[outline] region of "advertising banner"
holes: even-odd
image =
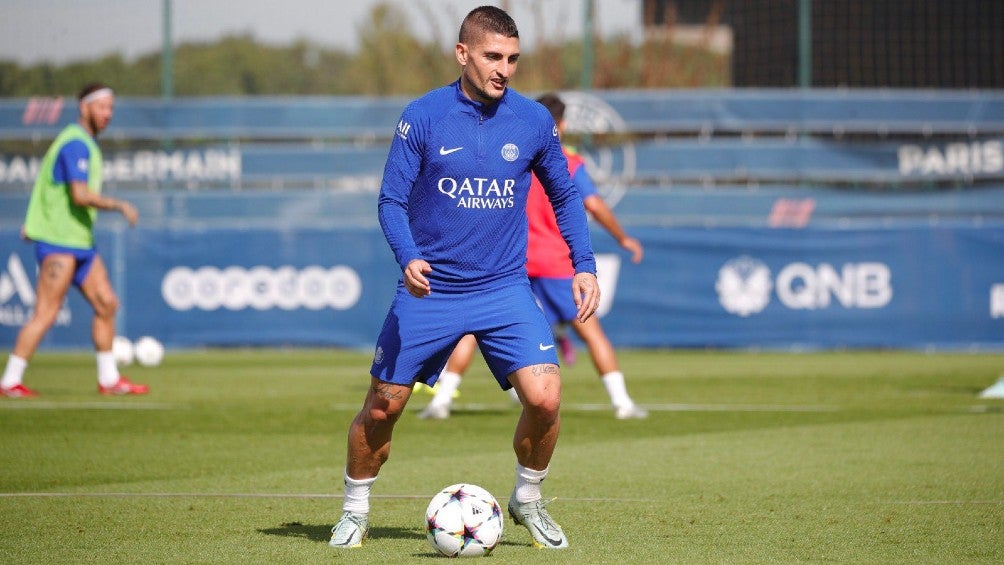
[[[673,229],[635,228],[631,232],[646,244],[645,261],[639,266],[622,260],[612,309],[602,322],[614,340],[622,345],[641,346],[804,348],[1001,348],[1004,342],[1004,227],[907,227],[838,229],[688,228]],[[593,240],[598,252],[613,250],[610,239],[598,234]]]
[[[638,266],[625,259],[606,234],[594,233],[604,299],[601,311],[604,326],[615,345],[643,347],[835,348],[1004,348],[1004,227],[936,226],[885,228],[633,228],[631,233],[645,243],[645,260]],[[378,333],[400,273],[378,228],[206,228],[143,229],[99,232],[99,245],[123,305],[118,329],[126,336],[154,335],[170,347],[286,345],[370,348]],[[9,230],[0,234],[0,342],[9,349],[34,302],[35,264],[32,248]],[[90,348],[90,310],[88,305],[73,290],[43,347]]]

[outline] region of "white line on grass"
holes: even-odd
[[[922,500],[908,500],[904,501],[886,501],[887,504],[914,505],[997,505],[1004,504],[1004,500],[930,500],[926,501]]]
[[[0,499],[5,498],[156,498],[244,498],[267,499],[343,499],[343,494],[323,493],[319,494],[315,493],[149,493],[143,492],[137,493],[115,492],[99,493],[93,492],[71,493],[45,492],[20,492],[16,493],[0,493]],[[570,502],[625,502],[629,503],[652,502],[652,499],[612,498],[600,498],[558,497],[558,500]],[[371,494],[370,498],[385,499],[426,499],[431,496],[425,494],[419,495],[412,494],[390,495]]]
[[[120,492],[91,492],[71,493],[49,492],[17,492],[13,493],[0,493],[0,499],[27,498],[240,498],[263,499],[343,499],[343,494],[327,493],[191,493],[143,492],[134,493]],[[1004,505],[1004,500],[907,500],[903,501],[879,501],[883,504],[912,505]],[[605,503],[652,503],[654,499],[625,498],[562,497],[557,499],[566,502]],[[405,494],[389,495],[372,494],[370,498],[383,499],[428,499],[428,495]]]
[[[659,412],[808,412],[812,413],[831,412],[836,412],[840,410],[838,406],[815,405],[763,405],[741,404],[640,404],[639,406],[650,411]],[[457,412],[496,412],[519,409],[517,404],[454,403],[451,410]],[[561,411],[566,412],[612,411],[612,406],[604,404],[562,404]],[[330,406],[334,411],[358,411],[362,404],[355,404],[338,403]]]
[[[11,402],[0,402],[0,409],[34,409],[57,410],[165,410],[188,409],[189,405],[179,404],[154,403],[108,402],[51,402],[31,400],[20,400]]]

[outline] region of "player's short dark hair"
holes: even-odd
[[[561,99],[556,93],[551,92],[539,96],[536,100],[548,109],[555,123],[557,123],[563,119],[566,107],[565,103]]]
[[[494,6],[481,6],[470,11],[461,24],[459,38],[459,43],[471,43],[480,35],[486,33],[495,33],[508,38],[519,38],[518,29],[513,19],[503,10]]]
[[[109,87],[103,83],[99,82],[93,82],[87,84],[79,91],[78,96],[78,101],[81,100],[90,94],[97,91]]]

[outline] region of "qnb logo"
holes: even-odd
[[[359,300],[362,290],[361,279],[353,269],[342,265],[329,268],[309,266],[300,270],[287,266],[275,269],[259,266],[248,269],[233,266],[228,268],[202,267],[194,270],[186,267],[174,267],[163,278],[161,286],[162,297],[171,308],[184,312],[193,308],[210,311],[222,308],[236,311],[245,309],[266,310],[277,308],[284,310],[306,309],[317,310],[328,308],[343,310],[353,307]]]
[[[781,269],[773,280],[769,269],[760,261],[746,256],[728,261],[720,270],[716,287],[720,302],[728,312],[745,317],[763,310],[769,303],[773,289],[781,303],[787,308],[801,310],[825,309],[836,303],[845,308],[872,309],[885,307],[892,299],[891,271],[886,264],[874,262],[850,263],[843,264],[839,270],[826,262],[815,266],[800,262],[790,264]]]
[[[772,287],[770,270],[761,262],[746,255],[727,262],[718,272],[718,278],[715,286],[720,302],[727,312],[745,317],[763,310],[769,304]]]
[[[498,209],[514,207],[514,195],[515,179],[507,179],[473,178],[456,179],[449,177],[443,177],[438,180],[437,185],[439,192],[457,201],[456,207],[460,208],[483,209]]]

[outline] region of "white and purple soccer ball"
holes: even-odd
[[[441,554],[450,557],[470,557],[487,555],[497,546],[501,539],[504,521],[501,507],[494,497],[484,488],[470,484],[461,483],[449,486],[443,489],[433,497],[426,511],[426,535],[430,544]]]

